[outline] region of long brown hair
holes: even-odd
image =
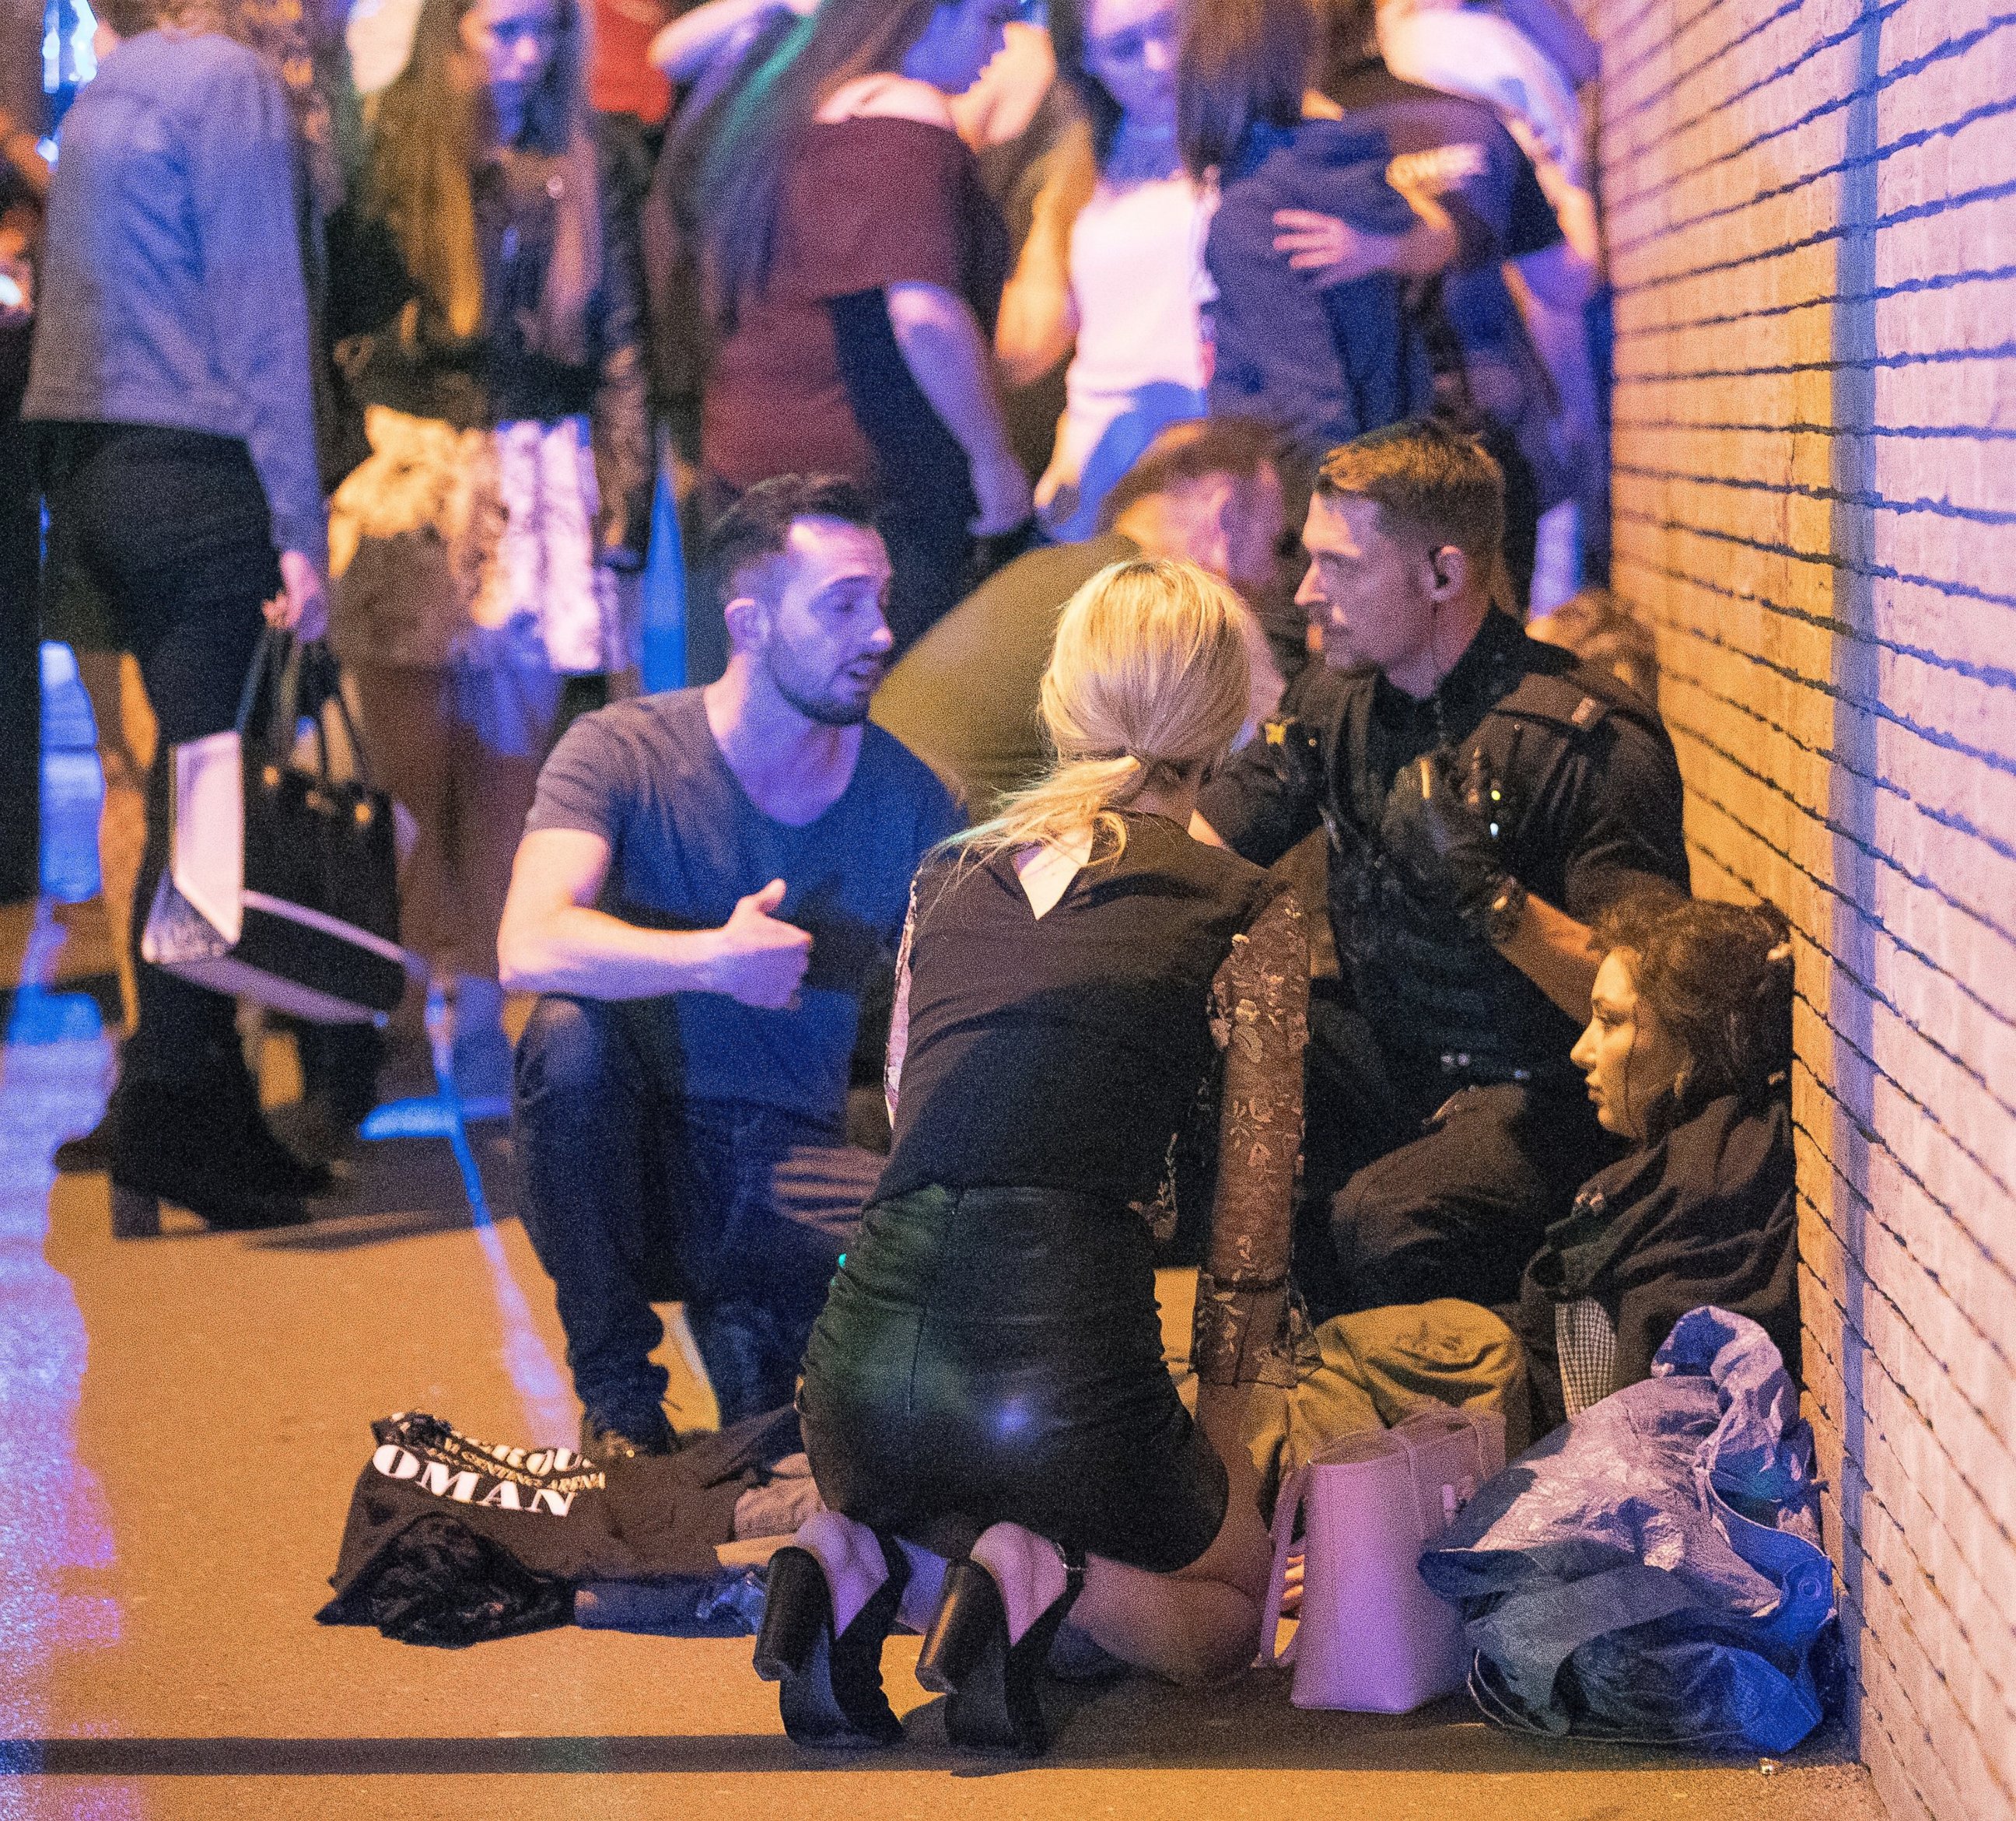
[[[895,72],[925,29],[939,0],[822,0],[816,11],[794,30],[738,95],[702,167],[698,199],[704,253],[713,312],[723,332],[732,329],[740,304],[765,287],[772,265],[785,175],[821,104],[847,84],[868,75]]]
[[[477,236],[472,175],[488,143],[490,119],[486,92],[463,73],[470,55],[462,38],[462,23],[478,0],[423,0],[408,63],[377,102],[365,200],[367,211],[387,225],[424,302],[454,339],[473,337],[484,326],[483,265]],[[585,314],[599,281],[602,259],[600,201],[595,153],[586,116],[583,0],[560,0],[561,31],[544,81],[531,99],[521,149],[553,160],[560,178],[554,244],[541,301],[536,341],[541,352],[576,365],[587,360]],[[404,328],[410,339],[418,327],[410,311]]]
[[[1291,129],[1299,123],[1315,58],[1317,22],[1309,0],[1213,0],[1186,9],[1177,60],[1178,141],[1186,165],[1194,176],[1235,163],[1255,126],[1263,124]]]

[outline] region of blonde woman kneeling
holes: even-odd
[[[775,1562],[757,1668],[779,1682],[786,1729],[801,1743],[887,1743],[901,1733],[880,1686],[880,1644],[899,1617],[927,1632],[918,1679],[949,1695],[947,1729],[959,1744],[1038,1751],[1048,1744],[1036,1675],[1064,1619],[1113,1657],[1182,1681],[1232,1673],[1248,1658],[1268,1563],[1244,1431],[1253,1387],[1294,1382],[1286,1341],[1290,1200],[1299,1147],[1307,963],[1298,907],[1259,869],[1186,833],[1200,779],[1235,737],[1247,710],[1247,666],[1236,598],[1191,564],[1136,560],[1101,570],[1066,607],[1042,690],[1042,712],[1059,757],[1049,776],[924,863],[913,889],[890,1054],[894,1151],[808,1346],[800,1408],[815,1474],[828,1506]],[[1209,1084],[1217,1090],[1222,1163],[1197,1320],[1199,1417],[1186,1413],[1163,1363],[1150,1246],[1173,1139]]]

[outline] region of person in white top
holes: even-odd
[[[1011,385],[1038,380],[1075,347],[1054,455],[1035,493],[1047,531],[1063,541],[1091,535],[1103,496],[1161,429],[1172,421],[1203,416],[1207,376],[1193,286],[1203,199],[1183,167],[1176,143],[1175,59],[1179,20],[1176,0],[1051,0],[1049,28],[1060,74],[1077,92],[1086,120],[1059,145],[1035,206],[1033,225],[1003,298],[996,332],[996,354]]]

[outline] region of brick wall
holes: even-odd
[[[1774,899],[1798,927],[1796,1078],[1808,1387],[1852,1657],[1860,1748],[1896,1821],[1996,1821],[2016,1816],[2016,13],[2001,0],[1583,0],[1604,54],[1600,165],[1616,299],[1615,586],[1658,627],[1666,714],[1685,767],[1697,889]]]

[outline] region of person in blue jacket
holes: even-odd
[[[1179,60],[1179,135],[1186,164],[1202,180],[1215,175],[1219,198],[1204,248],[1204,272],[1216,297],[1208,311],[1214,357],[1208,398],[1212,415],[1237,413],[1265,420],[1313,466],[1332,446],[1425,410],[1431,401],[1431,365],[1409,282],[1439,270],[1454,250],[1453,230],[1431,203],[1419,210],[1386,180],[1390,152],[1384,135],[1305,113],[1305,82],[1316,49],[1316,20],[1306,0],[1230,0],[1190,11]],[[1345,244],[1316,247],[1324,232]]]
[[[155,0],[104,0],[98,8],[99,72],[66,115],[49,204],[45,261],[23,418],[34,423],[52,538],[106,597],[118,642],[137,657],[160,729],[133,917],[137,945],[167,859],[171,754],[175,745],[230,728],[264,620],[311,639],[323,630],[328,533],[313,401],[311,310],[303,259],[302,159],[286,88],[259,53],[198,20],[172,16]],[[115,1190],[174,1200],[217,1227],[247,1228],[301,1218],[302,1197],[328,1190],[329,1173],[295,1157],[265,1125],[238,1042],[232,999],[143,963],[136,954],[139,1025],[124,1047],[110,1110],[109,1168]]]

